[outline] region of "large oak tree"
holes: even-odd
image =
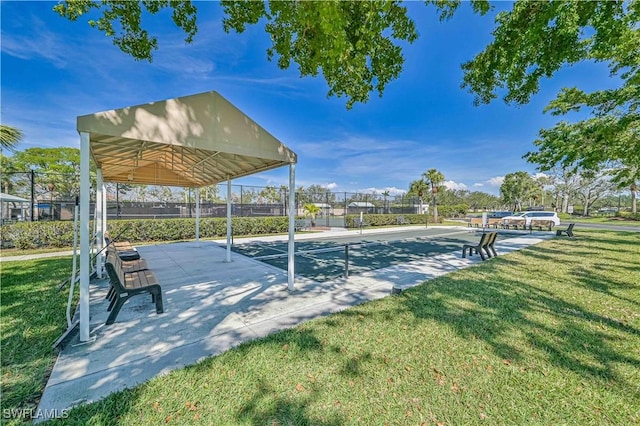
[[[583,62],[601,62],[608,66],[613,77],[602,90],[586,92],[576,87],[563,89],[546,110],[557,115],[585,109],[591,113],[592,119],[574,124],[577,130],[590,132],[579,144],[560,144],[543,133],[537,144],[543,154],[548,151],[565,163],[572,158],[582,166],[611,162],[624,169],[631,188],[635,188],[640,150],[640,115],[638,110],[640,89],[640,0],[614,1],[542,0],[515,1],[511,10],[497,14],[493,40],[481,53],[463,65],[463,87],[475,95],[476,104],[488,103],[499,97],[509,104],[525,104],[539,91],[541,79],[552,77],[561,68]],[[301,76],[323,76],[329,87],[329,95],[345,96],[348,109],[356,102],[366,102],[375,90],[381,97],[387,84],[400,75],[403,65],[402,43],[412,43],[419,36],[414,21],[408,16],[406,7],[400,1],[259,1],[251,2],[222,0],[224,30],[242,32],[250,25],[263,25],[273,42],[266,52],[269,59],[277,58],[278,67],[287,68],[296,63]],[[158,48],[157,38],[140,25],[144,14],[155,14],[166,8],[172,10],[172,20],[186,33],[185,42],[191,42],[197,31],[197,7],[189,1],[157,1],[125,2],[82,0],[67,0],[53,7],[61,15],[72,20],[93,12],[99,15],[88,23],[112,38],[115,45],[138,60],[152,60],[154,50]],[[426,4],[436,6],[443,20],[450,18],[461,4],[460,0],[426,0]],[[476,12],[484,14],[491,8],[488,1],[477,0],[469,2]],[[536,161],[535,152],[529,160]],[[619,83],[611,89],[611,82]]]

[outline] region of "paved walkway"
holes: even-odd
[[[108,287],[106,279],[91,282],[90,326],[92,341],[80,344],[76,338],[60,353],[40,402],[39,412],[54,413],[81,403],[99,400],[116,391],[135,386],[156,376],[195,363],[204,358],[219,354],[243,342],[265,336],[273,332],[368,301],[388,296],[394,287],[407,288],[444,274],[479,262],[479,256],[463,259],[458,251],[373,271],[357,276],[320,283],[296,276],[296,291],[287,291],[287,272],[232,252],[231,263],[225,263],[226,251],[217,242],[201,241],[138,247],[139,251],[162,284],[165,313],[157,315],[149,297],[137,296],[127,302],[113,325],[105,326],[107,304],[105,297]],[[552,233],[532,233],[505,239],[495,245],[501,255],[551,238]],[[259,238],[264,241],[287,238],[279,236]],[[295,239],[317,238],[317,235],[301,235]],[[355,231],[328,231],[334,235]],[[374,229],[362,232],[375,233]]]

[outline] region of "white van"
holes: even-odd
[[[553,221],[554,225],[552,226],[556,226],[560,224],[560,220],[556,212],[548,211],[526,211],[528,212],[518,213],[511,216],[507,216],[503,218],[505,224],[507,224],[511,221],[519,221],[524,219],[527,226],[530,225],[532,220],[548,220]]]

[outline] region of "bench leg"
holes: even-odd
[[[466,245],[467,246],[463,246],[463,250],[462,253],[463,253],[462,257],[465,258],[467,257],[467,250],[468,252],[468,256],[471,257],[474,253],[474,248],[475,247]]]
[[[486,254],[488,258],[492,258],[493,257],[491,252],[488,246],[484,246],[483,249]]]
[[[475,249],[476,251],[480,256],[482,260],[482,261],[486,260],[485,256],[481,247],[476,247]]]
[[[115,305],[117,301],[120,297],[119,294],[115,293],[115,290],[113,294],[111,300],[110,298],[110,303],[107,310],[108,312],[112,311],[112,310]]]
[[[163,313],[163,302],[161,290],[158,288],[156,292],[155,290],[152,294],[156,307],[156,313],[159,314]]]
[[[124,296],[126,297],[116,297],[113,302],[112,300],[112,305],[114,305],[106,322],[106,325],[110,325],[114,323],[120,310],[129,297]]]
[[[110,301],[115,291],[115,289],[113,285],[111,285],[107,294],[105,298],[106,299]]]

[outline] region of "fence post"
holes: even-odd
[[[348,209],[347,192],[344,192],[344,216],[343,214],[344,222],[344,227],[347,228],[347,221]]]
[[[345,244],[345,256],[344,273],[344,277],[347,278],[349,277],[349,244]]]
[[[118,219],[120,218],[120,214],[119,195],[119,183],[116,183],[116,219]]]
[[[325,202],[323,208],[323,212],[325,216],[325,226],[330,227],[330,212],[331,210],[329,202],[329,192],[325,193]]]
[[[188,190],[188,202],[187,206],[188,210],[188,217],[190,218],[192,217],[191,204],[191,187],[189,187]]]
[[[30,173],[31,177],[31,210],[30,221],[34,222],[35,208],[35,172],[32,168]]]

